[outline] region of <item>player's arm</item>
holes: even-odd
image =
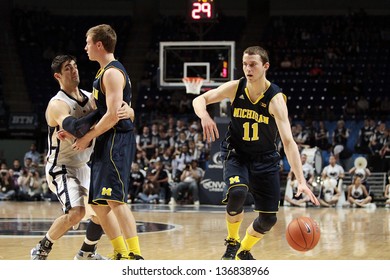
[[[298,190],[296,196],[298,196],[303,192],[307,195],[314,204],[319,205],[319,201],[308,187],[306,184],[306,181],[303,174],[302,166],[299,152],[298,147],[292,136],[291,127],[288,117],[288,112],[286,103],[283,94],[279,93],[272,99],[270,103],[269,110],[270,114],[274,116],[278,129],[283,144],[287,159],[296,178],[298,182]]]
[[[70,109],[69,105],[65,102],[61,100],[53,100],[51,101],[50,101],[47,107],[45,115],[46,119],[46,120],[49,126],[54,127],[59,126],[60,128],[57,132],[57,138],[61,140],[62,141],[68,139],[73,141],[74,140],[74,136],[63,130],[62,124],[64,120],[65,119],[70,116]]]
[[[121,107],[123,96],[123,89],[125,81],[123,74],[119,70],[114,68],[109,68],[111,69],[106,70],[103,76],[103,85],[106,97],[106,101],[107,111],[101,118],[95,126],[91,129],[81,138],[76,141],[73,146],[76,149],[85,149],[93,139],[99,136],[107,131],[113,127],[119,120],[117,113],[118,109]]]
[[[193,107],[196,114],[201,120],[203,131],[203,138],[209,142],[212,142],[219,138],[219,134],[216,123],[214,121],[210,116],[207,110],[207,105],[219,102],[227,98],[229,98],[231,102],[234,100],[234,96],[239,82],[238,80],[234,80],[223,84],[217,88],[212,89],[201,95],[200,95],[193,100]]]
[[[72,134],[74,137],[79,138],[83,137],[98,120],[99,118],[99,114],[98,110],[95,110],[80,118],[76,118],[70,115],[63,120],[62,125],[63,129]]]
[[[46,111],[46,120],[49,126],[54,127],[58,126],[62,127],[62,123],[65,118],[69,116],[70,116],[70,109],[69,105],[65,102],[61,100],[51,100],[48,105]]]

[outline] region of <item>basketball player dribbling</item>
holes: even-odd
[[[216,124],[207,111],[207,105],[223,101],[227,97],[232,104],[231,113],[231,118],[225,138],[221,143],[221,156],[224,168],[224,179],[229,189],[223,202],[227,204],[226,210],[227,238],[225,239],[226,251],[221,259],[228,260],[249,260],[254,259],[250,251],[276,223],[280,197],[279,165],[280,161],[277,145],[280,136],[288,161],[298,181],[298,195],[304,192],[315,205],[319,205],[318,201],[306,184],[303,174],[301,161],[297,145],[292,136],[286,103],[286,98],[279,87],[266,79],[266,72],[270,66],[267,52],[259,46],[254,46],[246,49],[243,54],[243,69],[245,76],[238,80],[230,81],[197,97],[193,101],[193,107],[202,124],[204,139],[215,141],[219,136]],[[240,239],[239,232],[244,216],[243,208],[248,191],[254,196],[255,211],[260,215],[248,226],[244,239]]]

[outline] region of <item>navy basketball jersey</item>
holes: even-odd
[[[240,78],[236,94],[231,106],[231,119],[225,139],[228,144],[228,150],[233,148],[240,153],[253,156],[270,152],[277,150],[277,143],[279,139],[279,135],[276,123],[274,118],[269,112],[269,106],[270,102],[275,95],[281,92],[281,89],[276,85],[271,83],[269,87],[258,100],[252,101],[249,97],[249,93],[246,87],[247,82],[246,78]]]
[[[122,72],[122,73],[125,78],[125,85],[123,89],[123,95],[122,100],[130,104],[132,96],[131,84],[130,79],[123,65],[119,61],[116,60],[112,61],[103,68],[100,69],[96,75],[93,84],[93,96],[94,96],[97,108],[99,111],[100,116],[102,116],[106,113],[107,109],[105,92],[103,90],[101,86],[102,82],[103,76],[106,70],[110,68],[115,68]],[[113,127],[119,131],[129,131],[134,129],[133,123],[129,119],[125,119],[120,121]]]

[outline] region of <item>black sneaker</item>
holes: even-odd
[[[135,253],[130,252],[129,255],[129,259],[132,260],[144,260],[144,258],[142,256],[134,254]]]
[[[251,251],[244,250],[240,252],[239,252],[235,258],[237,260],[255,260],[251,253],[249,252]]]
[[[43,248],[41,244],[39,243],[35,246],[37,247],[32,248],[31,253],[30,251],[31,259],[34,260],[46,260],[51,249],[47,249]]]
[[[240,242],[236,240],[231,238],[232,239],[225,239],[225,246],[227,246],[226,250],[224,254],[221,259],[222,260],[235,260],[235,257],[237,252],[240,247]]]
[[[111,255],[109,255],[109,259],[112,260],[128,260],[129,258],[127,256],[123,255],[120,253],[116,251],[113,251],[115,252]]]

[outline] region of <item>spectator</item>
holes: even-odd
[[[311,187],[314,180],[314,169],[313,165],[308,163],[307,160],[307,155],[304,153],[302,153],[301,156],[302,168],[305,180]],[[293,172],[291,170],[288,175],[288,178],[292,178],[292,176]]]
[[[30,157],[28,157],[24,159],[24,169],[28,170],[37,168],[38,167],[33,161]]]
[[[334,207],[338,203],[341,193],[338,188],[337,186],[337,182],[334,178],[329,178],[324,180],[322,185],[321,190],[319,201],[321,206],[330,207]]]
[[[327,151],[331,146],[331,144],[329,142],[329,133],[325,125],[324,121],[319,121],[318,124],[318,128],[316,129],[315,136],[315,146],[316,146],[322,150]]]
[[[338,189],[341,190],[342,180],[343,179],[345,175],[344,173],[344,169],[341,165],[337,164],[336,159],[334,155],[331,155],[329,158],[329,165],[325,166],[322,172],[322,179],[325,180],[328,178],[335,179],[337,182]]]
[[[370,140],[373,134],[374,134],[375,128],[370,125],[370,121],[367,117],[363,122],[363,126],[360,128],[358,137],[357,142],[355,146],[355,151],[362,154],[370,154],[371,152],[369,146]]]
[[[361,178],[357,176],[353,179],[353,183],[348,187],[348,201],[352,207],[366,207],[371,203],[372,199],[372,198],[369,194],[366,188],[361,182]]]
[[[172,195],[171,190],[169,184],[169,176],[168,172],[164,168],[162,161],[155,161],[155,168],[151,172],[147,174],[147,180],[144,187],[144,191],[139,196],[143,201],[148,202],[152,202],[159,203],[160,193],[163,198],[165,204],[168,204],[170,200]]]
[[[361,182],[366,188],[369,193],[370,193],[370,189],[369,185],[367,181],[367,178],[371,175],[371,171],[367,168],[358,168],[354,166],[347,172],[352,175],[352,179],[353,181],[355,177],[359,177],[361,178]]]
[[[188,146],[188,142],[189,142],[187,138],[187,133],[186,135],[185,131],[180,131],[182,132],[179,132],[177,139],[175,143],[175,149],[177,150],[181,147],[185,145]]]
[[[177,185],[173,190],[173,198],[172,203],[174,204],[183,200],[186,198],[192,201],[195,206],[199,205],[199,184],[204,175],[204,170],[199,167],[197,160],[192,160],[191,163],[186,166],[180,177],[180,181]]]
[[[39,172],[34,169],[29,169],[31,170],[24,170],[21,175],[18,179],[19,191],[18,195],[18,199],[24,201],[38,201],[43,200],[43,195],[44,193],[42,185],[42,180],[40,176]]]
[[[137,151],[144,151],[146,154],[147,159],[150,160],[153,156],[155,153],[155,145],[153,142],[149,127],[145,124],[142,129],[142,134],[136,136]]]
[[[176,151],[174,157],[172,161],[172,176],[175,181],[179,182],[180,180],[180,176],[187,164],[190,164],[193,159],[193,156],[189,153],[189,149],[187,145],[183,145],[182,147],[177,150]]]
[[[385,143],[386,135],[385,133],[386,129],[386,124],[383,122],[381,122],[376,128],[373,135],[371,136],[369,146],[372,154],[376,154],[379,155],[380,153],[380,151],[383,147]]]
[[[163,129],[159,131],[158,143],[157,146],[159,150],[169,148],[174,146],[174,141],[171,141],[171,137],[168,135],[166,130],[164,129]]]
[[[5,168],[1,168],[0,173],[0,200],[11,200],[15,199],[17,190],[15,186],[14,181],[9,171]]]
[[[137,198],[139,193],[143,190],[145,179],[144,171],[143,173],[140,169],[139,163],[133,162],[132,165],[130,176],[130,184],[128,202],[134,203],[135,199]]]
[[[157,159],[157,160],[162,162],[165,170],[172,174],[172,148],[166,147],[168,148],[164,148],[162,153]]]
[[[349,137],[349,131],[350,130],[345,127],[345,123],[342,119],[337,122],[337,126],[333,133],[332,137],[333,139],[333,153],[336,159],[336,161],[342,160],[350,158],[352,154],[349,150],[347,146],[347,141]]]
[[[32,162],[32,165],[36,167],[38,166],[41,160],[41,154],[37,151],[37,147],[35,143],[32,143],[30,146],[30,147],[29,151],[26,152],[24,156],[24,160],[25,162],[27,158],[30,158]]]
[[[146,170],[148,169],[149,165],[149,161],[146,156],[146,152],[141,150],[137,150],[134,162],[138,163],[140,169],[147,171]]]
[[[307,143],[308,136],[304,130],[303,132],[303,128],[301,124],[296,124],[295,127],[296,128],[294,132],[293,133],[293,137],[298,146],[299,151],[300,151],[306,146],[308,146]]]

